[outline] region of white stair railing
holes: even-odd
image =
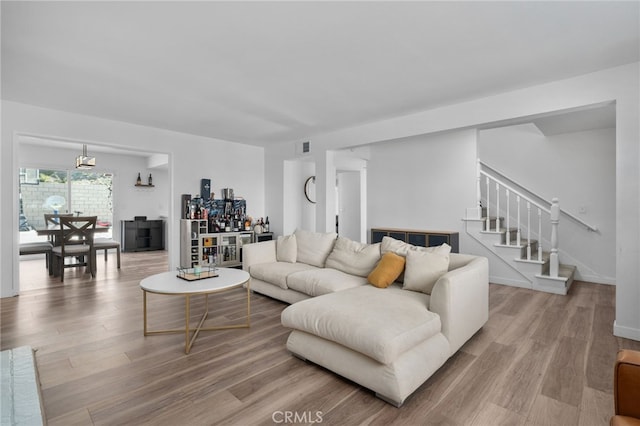
[[[495,177],[490,175],[480,168],[478,160],[477,197],[480,206],[485,206],[486,213],[484,231],[502,232],[500,213],[505,211],[506,237],[506,244],[511,246],[511,203],[512,195],[515,195],[516,209],[516,245],[521,247],[522,241],[521,231],[523,220],[521,208],[521,203],[525,201],[526,215],[526,260],[532,260],[532,230],[537,227],[537,235],[538,245],[534,260],[543,261],[542,232],[543,212],[551,224],[551,234],[550,238],[551,246],[550,265],[549,269],[551,277],[557,277],[559,268],[558,255],[558,228],[560,212],[558,198],[553,199],[549,209]],[[485,180],[485,203],[482,202],[481,185],[482,178]],[[495,227],[491,227],[492,213],[495,208]],[[495,205],[490,203],[495,198]],[[537,222],[532,225],[532,220]]]

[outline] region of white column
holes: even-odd
[[[316,164],[316,231],[321,232],[335,232],[336,206],[336,181],[335,152],[327,150],[315,154]]]

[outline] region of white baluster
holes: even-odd
[[[510,235],[510,193],[509,189],[506,189],[506,195],[505,193],[506,199],[506,230],[507,228],[506,235],[506,244],[509,245],[511,240]]]
[[[549,272],[551,277],[558,277],[559,270],[558,247],[558,227],[560,215],[559,201],[558,198],[553,198],[551,207],[550,211],[551,223],[551,243],[550,266]]]
[[[485,229],[486,231],[490,231],[490,186],[489,178],[490,177],[486,176],[486,194],[487,198],[486,215],[486,225]]]
[[[517,227],[516,242],[519,247],[521,244],[521,200],[519,195],[518,194],[516,198],[517,204]]]
[[[495,232],[500,232],[500,195],[499,184],[500,183],[496,182],[496,225]]]
[[[482,210],[481,187],[481,168],[480,159],[477,159],[476,180],[477,203],[478,212],[477,213],[477,219],[481,219],[482,217]]]
[[[531,203],[527,201],[527,255],[527,260],[531,260],[531,227],[530,223],[531,215]]]
[[[541,242],[542,228],[541,224],[542,218],[542,211],[539,207],[538,210],[538,261],[542,261],[542,240]]]

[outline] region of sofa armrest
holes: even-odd
[[[488,259],[484,257],[474,256],[466,265],[450,271],[438,279],[432,290],[429,309],[440,316],[444,336],[449,340],[451,355],[455,352],[487,322],[489,309],[488,302],[489,285],[488,278]]]
[[[243,265],[243,270],[250,272],[251,265],[263,263],[271,263],[277,261],[276,254],[276,240],[272,240],[243,245],[242,250]]]
[[[623,349],[618,352],[614,370],[614,391],[615,413],[617,415],[640,419],[640,406],[637,401],[640,401],[640,352],[626,349]]]

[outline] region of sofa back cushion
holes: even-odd
[[[297,257],[296,261],[318,267],[324,267],[326,260],[333,248],[336,240],[337,234],[332,232],[326,233],[313,232],[304,230],[297,229],[294,233],[296,238],[297,250]]]
[[[278,236],[276,243],[276,258],[278,262],[284,262],[295,263],[297,259],[297,244],[295,235],[294,234],[286,236]]]
[[[439,246],[427,247],[417,246],[386,236],[384,236],[381,243],[381,252],[383,256],[386,252],[391,252],[406,258],[408,253],[411,251],[428,252],[432,252],[442,254],[449,254],[451,250],[451,247],[445,243]],[[403,272],[397,279],[398,282],[404,282],[405,273]],[[405,272],[406,270],[407,265],[405,265]]]
[[[331,252],[326,261],[325,267],[335,269],[350,274],[362,277],[367,277],[375,267],[381,256],[380,243],[372,244],[367,244],[358,242],[342,237],[338,237]]]
[[[411,250],[407,253],[403,289],[407,290],[418,291],[426,294],[430,294],[437,280],[448,271],[449,265],[449,253],[444,249],[437,251],[423,251]],[[448,245],[445,246],[450,249]]]

